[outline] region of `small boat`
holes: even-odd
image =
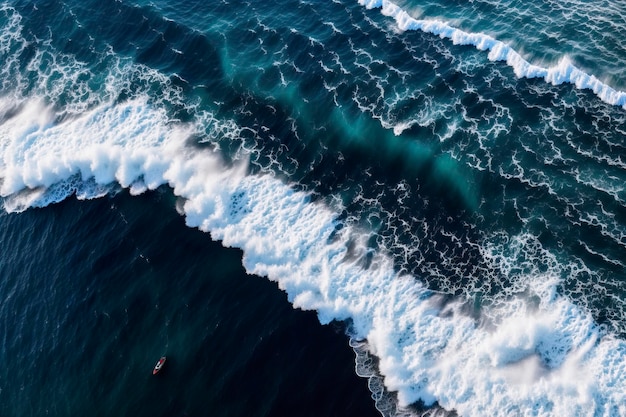
[[[166,357],[164,356],[157,361],[152,373],[153,375],[157,375],[162,369],[166,361]]]

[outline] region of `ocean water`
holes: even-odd
[[[626,416],[626,34],[626,5],[617,1],[580,2],[364,0],[190,1],[13,1],[0,4],[0,254],[0,416],[82,415],[375,416]],[[161,355],[169,356],[163,374],[153,378],[151,368]]]

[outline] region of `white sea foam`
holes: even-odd
[[[400,408],[420,400],[428,404],[435,402],[464,416],[533,415],[625,415],[626,343],[601,332],[589,315],[555,292],[562,266],[546,252],[535,264],[514,266],[519,254],[504,255],[502,243],[484,247],[483,256],[518,285],[508,297],[483,308],[484,321],[480,324],[463,313],[461,301],[443,304],[414,277],[397,275],[385,253],[378,253],[367,269],[358,259],[368,252],[359,232],[349,227],[337,228],[337,214],[269,175],[247,175],[244,162],[226,168],[217,155],[186,144],[186,139],[195,126],[170,123],[165,113],[140,97],[117,105],[104,104],[74,119],[56,123],[52,111],[38,100],[29,100],[0,126],[0,163],[1,191],[7,210],[50,204],[77,191],[76,183],[92,187],[85,197],[99,196],[112,183],[141,192],[166,184],[185,201],[183,209],[188,225],[208,232],[225,245],[244,249],[243,263],[248,272],[275,280],[296,308],[316,310],[320,321],[349,320],[353,338],[364,340],[368,350],[379,358],[378,369],[388,390],[397,392]],[[504,246],[524,251],[533,242],[523,239]],[[357,247],[356,255],[348,256],[347,246]]]
[[[505,61],[513,70],[518,78],[542,78],[547,82],[557,85],[564,83],[570,83],[581,89],[589,89],[606,103],[626,108],[626,92],[617,90],[604,83],[595,76],[587,73],[575,66],[568,57],[563,57],[557,65],[547,68],[533,64],[524,59],[521,54],[505,43],[483,33],[470,33],[454,27],[447,23],[437,20],[415,19],[399,6],[388,0],[358,0],[360,4],[369,9],[380,8],[384,15],[394,18],[400,30],[415,30],[433,34],[452,41],[456,45],[471,45],[482,51],[488,51],[488,58],[493,61]]]

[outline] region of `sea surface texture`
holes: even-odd
[[[78,0],[14,1],[0,3],[0,362],[0,416],[15,416],[535,416],[626,416],[626,3],[622,1],[285,0],[263,1]],[[161,355],[169,356],[162,375],[151,376],[152,367]]]

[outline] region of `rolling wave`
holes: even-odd
[[[575,66],[567,57],[563,57],[557,66],[546,68],[532,64],[523,58],[521,54],[503,42],[497,40],[487,34],[479,33],[469,33],[438,20],[421,20],[412,18],[408,12],[388,0],[359,0],[359,3],[369,9],[379,8],[384,15],[394,18],[400,30],[418,30],[426,33],[430,33],[452,41],[456,45],[471,45],[482,51],[488,51],[488,58],[492,61],[503,61],[514,70],[516,76],[520,78],[543,78],[546,82],[556,85],[567,83],[574,84],[577,88],[590,90],[603,101],[609,104],[626,108],[626,92],[619,91],[604,83],[595,76],[587,73]]]

